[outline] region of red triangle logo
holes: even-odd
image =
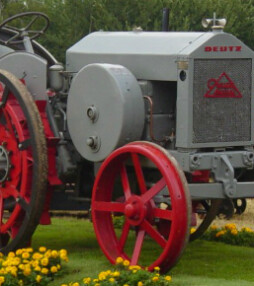
[[[204,96],[204,97],[211,98],[242,98],[242,94],[240,92],[237,88],[235,84],[225,72],[223,72],[219,77],[218,79],[210,78],[207,83],[208,90]]]

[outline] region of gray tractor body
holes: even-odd
[[[66,69],[73,74],[73,80],[71,84],[67,107],[68,125],[74,144],[83,157],[95,162],[105,159],[112,150],[134,140],[142,140],[153,141],[161,145],[176,158],[184,171],[190,173],[199,170],[210,170],[214,175],[214,184],[189,184],[193,198],[236,197],[253,196],[251,183],[241,184],[235,178],[235,169],[252,169],[254,156],[253,149],[254,136],[253,113],[253,51],[235,37],[219,30],[206,33],[202,32],[191,33],[183,32],[98,32],[88,35],[69,49],[66,56]],[[96,72],[92,72],[94,65],[108,71],[108,63],[111,70],[115,67],[119,69],[115,74],[121,73],[121,80],[116,79],[110,88],[105,77]],[[95,95],[81,85],[88,77],[93,78]],[[98,112],[96,122],[92,121],[87,115],[87,111],[91,105]],[[124,80],[127,72],[135,76],[130,81],[126,75],[127,88]],[[136,81],[140,88],[143,97],[140,101],[140,92],[137,91]],[[102,105],[109,111],[101,115]],[[84,126],[83,130],[74,131],[76,126]],[[133,83],[136,87],[135,92],[128,88]],[[99,141],[92,147],[91,138]],[[136,124],[134,119],[141,120],[143,124]],[[110,147],[103,149],[105,144],[109,143]],[[121,67],[129,72],[119,71]],[[114,136],[112,129],[118,130]],[[129,100],[128,107],[124,108],[125,104]],[[107,138],[103,133],[110,134]],[[115,104],[120,101],[120,106]],[[114,115],[119,111],[119,116]],[[151,120],[153,125],[151,130]]]

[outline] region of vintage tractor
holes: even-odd
[[[85,37],[67,50],[65,68],[43,47],[35,39],[45,32],[49,23],[48,17],[42,13],[26,12],[9,18],[0,25],[0,211],[1,216],[0,237],[1,250],[5,253],[28,243],[38,223],[46,224],[51,222],[48,212],[53,189],[66,183],[73,183],[77,186],[75,197],[85,201],[91,196],[92,220],[99,245],[110,262],[114,263],[118,255],[134,264],[139,264],[151,270],[157,265],[165,272],[176,263],[187,243],[202,234],[216,216],[221,200],[254,197],[254,184],[251,179],[245,180],[245,176],[252,177],[254,155],[253,86],[253,51],[232,35],[222,32],[226,20],[214,18],[202,21],[205,27],[212,22],[212,32],[144,32],[140,29],[130,32],[95,32]],[[190,225],[196,225],[198,219],[200,224],[189,239]]]

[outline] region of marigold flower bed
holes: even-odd
[[[116,269],[112,271],[110,270],[100,272],[96,278],[89,277],[85,277],[82,282],[71,282],[68,284],[63,284],[60,286],[158,286],[169,286],[172,279],[170,275],[164,276],[159,274],[160,268],[155,266],[154,272],[149,272],[137,265],[130,266],[130,262],[127,260],[123,260],[120,256],[116,260]]]
[[[254,232],[251,228],[247,227],[244,227],[240,229],[237,229],[236,225],[232,223],[229,223],[224,226],[219,228],[215,225],[213,225],[205,232],[201,238],[202,239],[208,240],[219,241],[229,244],[243,246],[254,247]]]
[[[6,257],[0,252],[0,286],[12,286],[17,285],[21,286],[32,285],[46,285],[53,280],[53,277],[58,275],[61,273],[62,265],[62,261],[68,261],[67,251],[64,249],[59,250],[61,251],[47,249],[41,246],[38,251],[34,252],[33,248],[27,248],[19,249],[15,252],[10,252]]]

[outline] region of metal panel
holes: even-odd
[[[200,59],[194,61],[193,108],[193,143],[228,142],[251,141],[251,89],[252,59],[212,59],[208,60]]]

